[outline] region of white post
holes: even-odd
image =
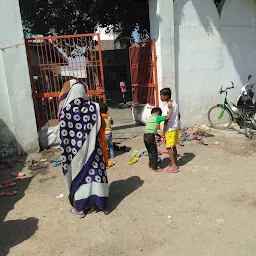
[[[171,88],[173,94],[173,98],[176,99],[175,76],[175,69],[174,46],[174,19],[173,4],[173,0],[149,0],[149,8],[150,28],[151,38],[156,38],[157,65],[158,73],[158,84],[159,92],[162,88],[167,87]],[[161,100],[160,103],[161,106]]]
[[[0,98],[1,104],[5,104],[4,112],[0,111],[0,120],[3,126],[5,126],[9,134],[6,138],[6,143],[8,143],[8,137],[16,139],[17,149],[18,153],[28,152],[38,150],[39,146],[34,107],[32,96],[30,80],[25,46],[23,36],[23,35],[19,4],[19,0],[1,0],[0,17],[1,24],[0,29],[0,60],[1,64],[0,75],[1,84],[0,88],[5,92],[4,94],[0,93]],[[6,134],[1,134],[2,136]]]

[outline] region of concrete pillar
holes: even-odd
[[[178,99],[177,98],[175,84],[175,69],[174,46],[174,19],[173,4],[173,0],[149,0],[149,8],[150,28],[151,38],[156,38],[157,65],[158,71],[158,84],[159,90],[165,87],[170,87],[172,91],[174,100]],[[161,107],[161,101],[160,104]]]
[[[35,117],[34,106],[32,96],[27,59],[23,35],[19,4],[19,0],[1,0],[0,17],[1,26],[0,27],[0,86],[1,90],[0,97],[1,105],[4,105],[4,111],[0,110],[0,123],[1,127],[5,127],[6,136],[1,133],[1,136],[5,136],[5,142],[8,144],[8,136],[11,141],[16,140],[17,150],[18,153],[29,152],[38,150],[39,146],[38,141],[38,136]],[[3,158],[3,156],[0,151],[0,158]],[[0,145],[4,143],[3,141],[0,141]]]

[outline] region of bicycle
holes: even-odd
[[[256,139],[256,110],[254,109],[252,109],[245,113],[243,125],[244,125],[245,136],[251,140]]]
[[[241,127],[239,128],[244,128],[245,134],[247,138],[253,139],[256,134],[256,105],[254,105],[245,101],[239,106],[228,100],[228,90],[235,88],[234,87],[234,83],[231,81],[232,87],[227,87],[224,91],[222,86],[219,92],[220,94],[225,93],[225,98],[223,104],[218,104],[212,107],[208,112],[208,119],[211,127],[218,129],[224,130],[229,129],[233,122],[237,123]],[[245,85],[250,85],[252,89],[253,84],[249,84],[249,80],[251,79],[251,74],[248,77],[248,83]],[[254,94],[253,90],[249,91],[250,99],[252,98]]]

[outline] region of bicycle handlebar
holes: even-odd
[[[227,87],[224,91],[223,88],[223,86],[221,86],[221,89],[219,93],[221,94],[225,92],[230,89],[233,89],[234,87],[234,83],[231,81],[232,86],[231,87]]]

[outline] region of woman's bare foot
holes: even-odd
[[[84,215],[84,211],[79,211],[81,212],[78,211],[74,208],[72,208],[72,212],[78,215]]]
[[[80,212],[75,209],[76,208],[72,208],[71,207],[70,212],[74,217],[81,219],[85,217],[84,211],[80,211]]]

